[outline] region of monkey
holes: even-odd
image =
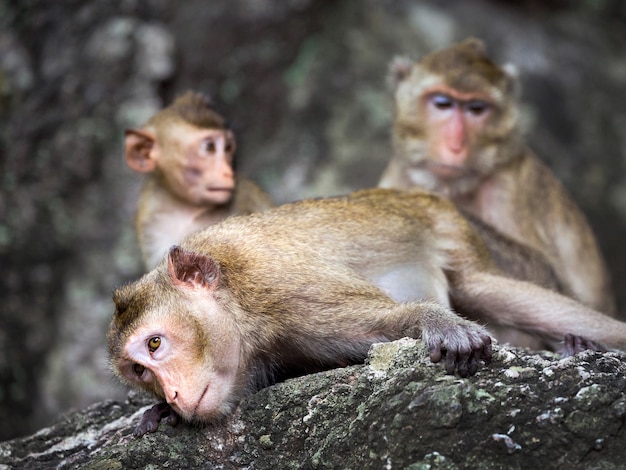
[[[527,245],[523,245],[498,231],[493,227],[467,211],[459,210],[463,216],[467,219],[485,244],[494,263],[505,275],[514,279],[530,282],[571,297],[570,293],[558,278],[552,266],[543,254]],[[585,349],[602,351],[603,347],[583,338],[565,335],[562,344],[546,341],[541,337],[531,333],[524,332],[517,328],[498,325],[493,325],[490,330],[500,343],[537,350],[551,350],[559,353],[564,357],[573,355]],[[464,313],[461,308],[460,313]]]
[[[543,254],[554,270],[564,292],[595,310],[614,316],[616,309],[608,272],[594,236],[586,218],[551,171],[525,144],[517,102],[519,89],[515,75],[509,66],[500,67],[489,58],[484,43],[477,38],[469,38],[448,48],[427,55],[417,62],[398,58],[391,63],[391,79],[394,84],[395,113],[392,134],[392,156],[378,183],[378,187],[403,189],[418,187],[431,190],[450,198],[459,208],[492,226],[506,236]]]
[[[274,205],[269,195],[248,179],[234,176],[233,159],[236,148],[236,139],[223,117],[214,110],[210,98],[202,93],[189,91],[150,118],[140,129],[126,129],[125,134],[125,158],[128,166],[134,171],[148,175],[140,194],[135,222],[135,226],[144,262],[148,269],[154,267],[170,246],[188,234],[206,227],[234,214],[244,214],[264,210]]]
[[[549,289],[502,275],[477,232],[448,199],[429,192],[371,189],[344,196],[296,201],[255,214],[234,216],[187,237],[172,248],[156,267],[138,280],[118,288],[113,295],[115,309],[107,335],[111,369],[122,381],[146,391],[165,401],[147,411],[135,430],[137,436],[156,430],[161,419],[208,423],[227,416],[245,395],[272,382],[273,370],[317,370],[362,362],[372,344],[409,336],[423,340],[433,363],[444,362],[446,372],[468,377],[492,359],[492,340],[487,328],[499,324],[513,326],[557,342],[566,334],[590,339],[611,348],[626,348],[626,325]],[[462,318],[449,307],[453,303],[461,307],[468,318]]]
[[[504,274],[515,279],[531,282],[565,295],[571,294],[558,278],[554,269],[547,259],[542,253],[531,247],[520,243],[505,235],[469,212],[459,209],[459,211],[470,223],[473,229],[478,233],[485,244],[494,263]]]

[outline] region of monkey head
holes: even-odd
[[[218,300],[219,266],[208,257],[185,252],[176,246],[169,253],[166,270],[156,269],[135,282],[117,289],[114,294],[115,313],[107,336],[112,369],[119,378],[130,385],[144,390],[164,400],[186,421],[209,421],[228,414],[238,399],[244,377],[240,372],[240,335]]]
[[[518,124],[518,115],[515,103],[516,79],[509,69],[498,66],[487,57],[484,44],[478,39],[470,38],[453,46],[427,55],[418,62],[396,59],[391,63],[391,79],[395,88],[395,115],[393,140],[396,157],[402,159],[407,166],[406,173],[412,184],[449,194],[470,191],[499,165],[505,164],[519,155],[523,146]]]
[[[189,92],[176,100],[170,107],[164,109],[151,118],[142,129],[127,129],[125,135],[125,154],[127,163],[131,169],[142,173],[155,172],[165,186],[173,195],[190,204],[198,206],[226,204],[231,200],[235,186],[233,159],[236,148],[236,140],[234,134],[227,127],[223,118],[213,110],[207,97],[198,93]]]

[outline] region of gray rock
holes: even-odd
[[[616,469],[623,465],[624,419],[626,412],[626,358],[623,354],[586,352],[562,360],[553,354],[531,354],[519,349],[497,347],[493,362],[468,380],[444,374],[442,366],[430,363],[421,342],[409,339],[372,346],[367,364],[292,379],[262,390],[244,400],[231,418],[224,422],[201,427],[181,424],[174,428],[163,423],[156,433],[134,439],[131,431],[151,401],[132,392],[124,403],[107,401],[69,415],[52,426],[27,437],[0,443],[0,468],[58,469],[239,468],[253,469],[316,468],[507,469],[523,468]]]
[[[239,136],[238,169],[268,189],[279,202],[305,197],[336,194],[375,185],[390,152],[391,94],[386,86],[387,64],[397,53],[415,57],[470,35],[482,36],[496,59],[517,64],[531,147],[552,167],[589,216],[611,268],[623,318],[626,311],[626,250],[622,249],[626,233],[626,59],[624,52],[625,2],[508,2],[469,0],[451,2],[399,0],[293,0],[280,2],[263,0],[163,0],[17,1],[0,0],[0,335],[0,440],[26,434],[51,423],[60,413],[106,399],[124,397],[107,370],[104,334],[112,311],[111,290],[143,274],[132,222],[141,177],[128,171],[122,159],[123,129],[142,124],[151,114],[188,87],[211,93]],[[445,452],[428,457],[437,463]]]

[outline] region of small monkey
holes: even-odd
[[[128,166],[134,171],[150,174],[141,191],[136,218],[136,229],[144,261],[148,268],[153,268],[171,246],[188,234],[218,222],[233,214],[245,214],[264,210],[274,205],[269,196],[253,183],[245,178],[235,178],[233,159],[236,148],[236,139],[223,118],[214,110],[208,97],[197,92],[187,92],[155,115],[140,129],[128,129],[125,133],[125,155]]]
[[[615,308],[608,273],[592,232],[584,216],[549,169],[524,144],[516,100],[516,81],[510,70],[498,66],[489,59],[482,41],[471,38],[449,48],[429,54],[416,63],[402,59],[394,61],[391,67],[395,90],[395,116],[393,130],[394,153],[379,182],[380,187],[405,189],[417,186],[435,191],[452,199],[458,207],[495,228],[518,243],[527,245],[544,255],[553,268],[566,294],[597,310],[613,315]]]
[[[317,370],[363,361],[372,343],[407,337],[422,338],[434,363],[444,360],[446,370],[464,377],[474,374],[482,363],[491,360],[491,338],[484,326],[456,315],[450,308],[452,301],[472,317],[488,323],[510,325],[557,342],[567,333],[614,347],[626,347],[626,326],[573,300],[533,284],[501,276],[480,237],[449,200],[429,193],[372,189],[341,197],[300,201],[250,215],[232,217],[184,239],[150,273],[114,292],[115,311],[107,334],[111,367],[121,380],[145,390],[165,401],[146,412],[135,433],[139,435],[156,430],[161,418],[181,416],[185,421],[211,421],[227,415],[245,394],[272,381],[272,371]]]

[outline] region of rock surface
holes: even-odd
[[[623,316],[626,311],[626,151],[626,36],[626,2],[616,1],[563,2],[559,0],[511,2],[479,0],[422,1],[404,0],[210,0],[127,0],[116,2],[105,0],[0,0],[0,321],[0,440],[27,434],[54,421],[60,412],[108,398],[124,399],[107,370],[104,333],[112,311],[110,294],[115,286],[140,276],[142,268],[131,223],[141,178],[126,168],[122,156],[123,129],[137,125],[187,87],[212,94],[239,134],[238,168],[268,189],[279,202],[310,196],[325,196],[374,185],[388,158],[392,100],[385,83],[388,63],[396,53],[415,57],[470,35],[484,37],[494,58],[518,65],[531,147],[550,164],[588,214],[610,264]]]
[[[0,444],[0,469],[27,468],[32,469],[67,468],[98,469],[199,468],[234,469],[343,468],[478,469],[615,469],[623,467],[626,405],[626,356],[618,354],[586,352],[563,360],[551,354],[531,355],[519,349],[498,348],[493,363],[468,380],[444,374],[441,366],[430,363],[421,344],[409,338],[395,342],[375,345],[366,364],[297,378],[266,388],[244,400],[231,419],[223,423],[203,427],[162,425],[156,433],[134,439],[131,431],[149,402],[132,394],[125,403],[107,401],[69,415],[56,424],[33,435]]]

